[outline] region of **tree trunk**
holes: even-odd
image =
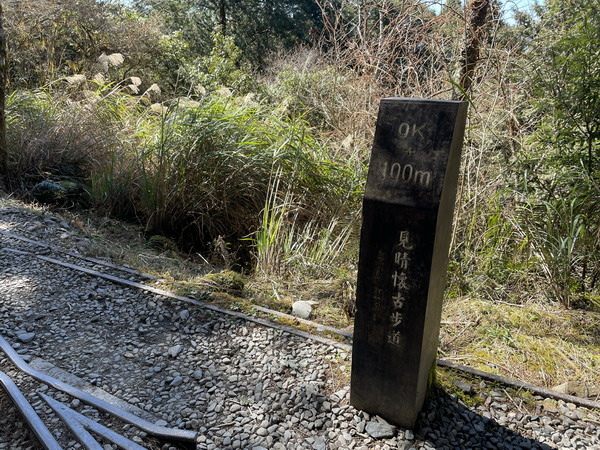
[[[221,32],[224,36],[226,33],[227,22],[226,11],[226,0],[219,0],[219,24],[221,28]]]
[[[463,101],[471,89],[473,82],[473,78],[476,66],[479,59],[480,46],[482,37],[484,36],[489,24],[486,20],[490,7],[491,0],[472,0],[467,10],[468,21],[465,46],[463,57],[459,84],[462,90],[460,96]]]
[[[2,178],[7,189],[9,185],[8,162],[8,152],[6,142],[6,128],[5,105],[7,70],[7,62],[6,37],[3,24],[2,0],[0,0],[0,178]]]

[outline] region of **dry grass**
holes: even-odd
[[[533,302],[522,305],[510,305],[505,303],[485,301],[463,297],[449,300],[445,305],[442,322],[440,352],[442,357],[482,370],[549,388],[571,381],[591,387],[600,385],[600,313],[567,310],[560,306]]]
[[[351,330],[353,326],[353,319],[349,310],[354,293],[352,284],[345,280],[316,280],[297,282],[286,280],[277,280],[265,278],[251,280],[247,287],[249,293],[257,304],[278,311],[290,314],[292,309],[292,305],[295,301],[308,300],[316,302],[310,320],[343,330]]]

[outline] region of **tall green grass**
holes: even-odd
[[[355,266],[351,261],[356,261],[356,246],[352,247],[350,241],[357,242],[359,221],[358,208],[354,205],[346,210],[344,215],[334,215],[324,222],[320,216],[307,221],[299,220],[299,215],[303,213],[302,205],[295,203],[293,191],[280,191],[281,173],[279,171],[272,176],[267,198],[262,212],[261,221],[257,232],[248,238],[253,243],[256,271],[264,275],[276,274],[298,279],[306,277],[319,278],[329,278],[342,275]]]
[[[140,151],[135,157],[140,166],[141,209],[147,212],[146,222],[149,230],[173,236],[183,242],[203,245],[221,236],[227,241],[238,244],[241,239],[257,230],[261,221],[261,212],[269,198],[270,180],[273,174],[278,174],[277,189],[290,194],[299,209],[298,220],[302,222],[313,220],[326,223],[335,215],[346,208],[347,193],[356,190],[344,164],[329,159],[327,152],[311,134],[305,123],[298,119],[289,119],[277,113],[268,106],[248,99],[215,94],[194,102],[185,101],[173,102],[163,115],[155,118],[153,132],[144,136]]]
[[[150,94],[131,95],[126,82],[105,85],[81,79],[77,89],[67,84],[67,89],[14,93],[9,104],[11,166],[26,187],[44,178],[63,179],[75,178],[86,184],[93,206],[101,213],[137,221],[143,225],[149,235],[158,234],[168,236],[186,249],[208,249],[215,240],[222,240],[245,261],[257,260],[250,253],[262,251],[257,239],[272,219],[264,214],[279,214],[279,220],[294,221],[295,229],[324,229],[357,210],[360,181],[349,162],[332,158],[327,148],[314,137],[309,126],[301,118],[289,118],[283,109],[253,99],[252,95],[235,97],[223,89],[196,99],[180,98],[159,105],[151,103]],[[264,205],[273,205],[278,198],[293,199],[294,210],[283,214]]]

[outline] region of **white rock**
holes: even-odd
[[[312,311],[312,306],[316,302],[306,301],[295,301],[292,306],[292,314],[296,316],[307,320],[310,316]]]

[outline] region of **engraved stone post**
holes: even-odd
[[[352,357],[351,404],[355,407],[380,416],[399,426],[412,428],[422,407],[436,355],[458,173],[467,107],[466,102],[388,98],[381,101],[364,198],[357,291],[357,304]]]

